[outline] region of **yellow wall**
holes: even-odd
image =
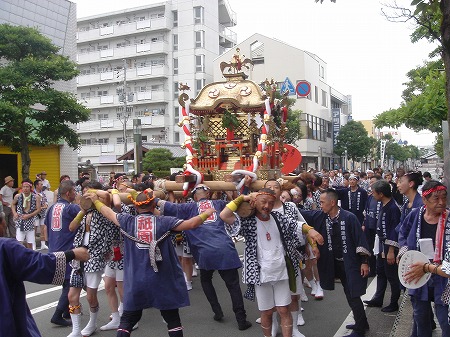
[[[42,171],[46,171],[48,180],[49,180],[52,190],[56,189],[59,185],[60,171],[60,151],[58,145],[42,147],[30,146],[30,155],[31,159],[30,174],[29,178],[33,181],[35,180],[35,176]],[[22,164],[20,153],[14,153],[9,148],[0,145],[0,154],[17,154],[17,163],[18,171],[16,175],[19,181],[15,182],[16,187],[22,180],[21,168]],[[4,184],[1,180],[0,185]],[[11,175],[15,176],[12,172]]]

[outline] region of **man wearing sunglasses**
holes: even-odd
[[[234,244],[229,234],[227,233],[224,222],[220,219],[219,214],[226,206],[226,201],[220,200],[210,200],[211,194],[210,188],[204,184],[200,184],[192,190],[192,196],[195,202],[191,203],[177,204],[162,200],[158,200],[158,204],[161,214],[176,217],[180,219],[189,219],[198,215],[208,209],[213,207],[216,211],[204,223],[203,225],[192,230],[185,232],[192,254],[200,269],[200,276],[202,288],[209,302],[214,313],[214,320],[221,321],[224,315],[212,282],[213,273],[217,270],[224,281],[230,294],[233,308],[238,325],[239,330],[245,330],[251,327],[252,324],[248,321],[244,305],[242,293],[240,286],[238,270],[242,265]]]

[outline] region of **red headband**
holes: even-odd
[[[258,192],[256,196],[257,197],[261,195],[266,195],[270,196],[274,198],[275,198],[277,197],[273,194],[266,192]]]
[[[448,189],[443,185],[438,185],[440,186],[437,186],[422,192],[422,196],[425,197],[434,192],[446,190]]]

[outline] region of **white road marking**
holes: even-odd
[[[335,334],[334,337],[338,337],[346,335],[350,332],[347,328],[346,330],[346,325],[355,323],[354,322],[353,315],[351,310],[349,314],[346,318],[338,330]],[[376,287],[377,283],[376,281],[377,277],[374,277],[368,288],[366,290],[366,294],[360,298],[362,299],[360,300],[370,300],[373,296],[376,291]],[[366,309],[366,305],[364,305],[365,310]]]
[[[30,310],[32,315],[36,314],[43,311],[48,310],[57,306],[58,302],[59,301],[55,301],[36,308]],[[52,288],[46,289],[49,291],[42,291],[44,294],[53,291],[58,290],[53,288],[57,288],[61,289],[63,287],[54,287]],[[104,281],[102,280],[98,288],[98,292],[104,290]],[[82,289],[80,296],[80,298],[85,296],[88,294],[83,290]],[[36,292],[36,293],[29,294],[33,296],[30,297],[39,296],[34,294],[39,293],[41,292]],[[28,294],[27,297],[28,299]]]
[[[31,298],[38,296],[55,291],[62,289],[62,286],[57,286],[55,287],[54,287],[46,289],[32,293],[26,295],[26,299]]]

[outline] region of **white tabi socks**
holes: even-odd
[[[97,311],[95,312],[90,311],[90,319],[87,325],[81,332],[82,335],[84,336],[88,336],[92,335],[95,331],[96,329],[96,325],[98,312],[98,308],[97,306]]]
[[[81,316],[81,314],[70,314],[72,323],[72,332],[66,337],[82,337],[80,330]]]
[[[304,335],[300,333],[296,324],[298,315],[298,311],[291,311],[292,318],[293,320],[293,324],[292,337],[305,337]]]
[[[115,312],[111,314],[112,320],[105,325],[101,326],[100,329],[100,330],[104,331],[109,330],[114,330],[118,328],[120,323],[120,316],[119,312]]]

